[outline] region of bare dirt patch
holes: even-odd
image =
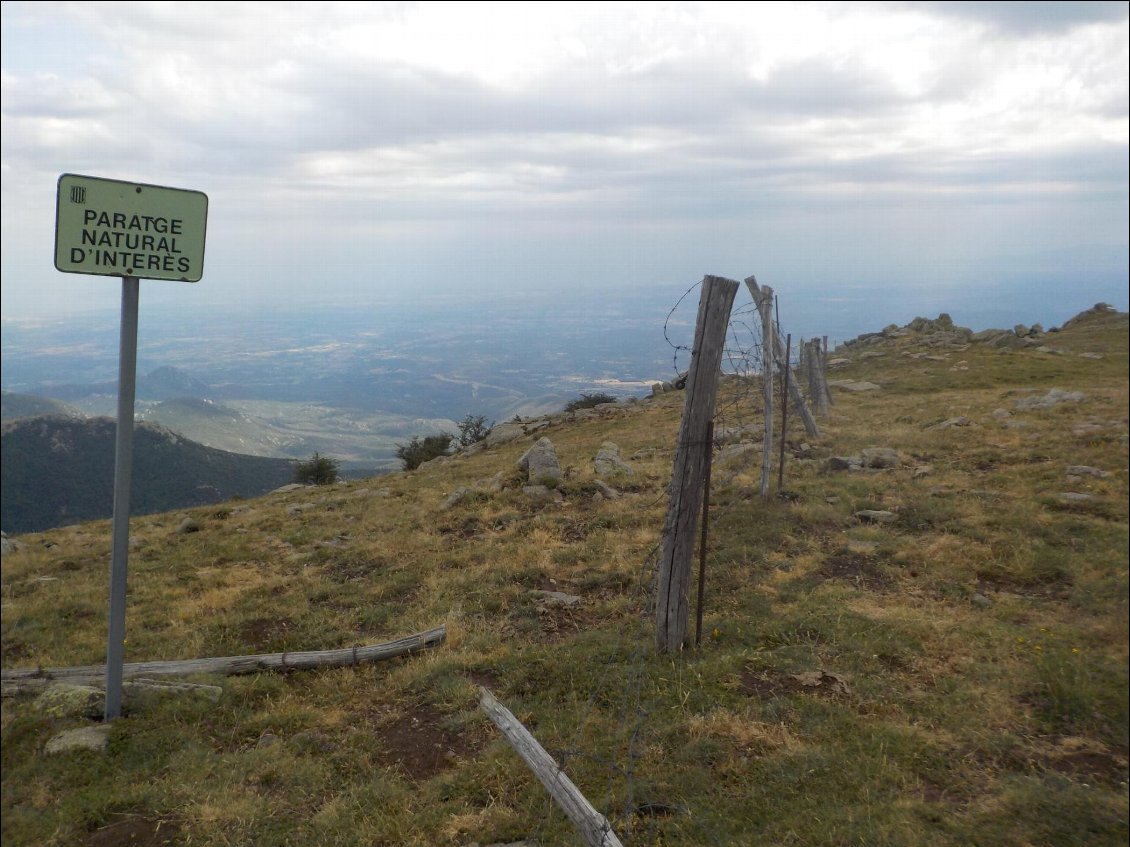
[[[396,768],[413,781],[422,782],[455,765],[457,761],[474,755],[482,746],[482,739],[474,732],[455,732],[443,726],[443,714],[429,704],[407,707],[405,711],[378,727],[377,731],[384,749],[381,764]]]
[[[773,671],[755,670],[747,667],[741,672],[739,688],[745,695],[762,699],[773,699],[787,694],[804,693],[824,697],[834,698],[850,694],[850,689],[847,680],[838,674],[823,670],[818,670],[789,674],[781,674]]]
[[[260,618],[249,621],[240,628],[240,640],[252,649],[260,651],[269,651],[278,645],[286,636],[294,625],[294,621],[285,618]]]
[[[151,818],[139,815],[123,815],[105,825],[94,830],[77,843],[83,847],[157,847],[181,843],[181,833],[179,827],[172,821],[160,818]]]
[[[844,552],[827,557],[823,566],[816,574],[823,579],[838,579],[846,581],[862,589],[873,591],[888,591],[892,586],[893,580],[883,572],[878,563],[873,559],[865,556]]]

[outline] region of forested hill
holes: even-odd
[[[68,524],[112,516],[115,421],[109,418],[78,419],[54,415],[44,415],[4,423],[0,453],[0,493],[2,497],[0,524],[8,534],[35,531]],[[294,464],[290,460],[246,456],[205,447],[160,427],[140,423],[135,429],[132,495],[132,513],[143,514],[209,504],[241,496],[256,496],[292,481]]]

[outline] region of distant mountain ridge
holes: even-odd
[[[79,418],[86,417],[82,411],[59,400],[33,395],[5,391],[0,394],[0,420],[6,421],[43,415],[54,415]]]
[[[58,415],[43,415],[4,422],[0,435],[0,524],[6,533],[22,533],[111,516],[116,422],[109,418],[80,419]],[[248,456],[205,447],[162,427],[140,422],[135,428],[131,513],[144,514],[210,504],[237,497],[255,497],[293,480],[294,463],[290,460]]]

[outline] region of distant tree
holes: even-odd
[[[330,458],[322,456],[316,451],[310,460],[298,463],[295,468],[294,480],[300,484],[329,485],[337,481],[339,473],[339,466],[338,462]]]
[[[458,442],[462,447],[466,447],[485,439],[493,427],[494,423],[487,425],[485,416],[473,416],[469,414],[458,424],[459,432],[457,438]]]
[[[413,470],[425,462],[443,455],[447,455],[450,446],[455,436],[449,433],[423,437],[415,436],[406,444],[398,444],[396,450],[396,455],[402,462],[405,470]]]
[[[597,405],[616,402],[616,397],[603,392],[597,392],[595,393],[584,393],[580,397],[569,402],[565,407],[564,412],[570,412],[594,407]]]

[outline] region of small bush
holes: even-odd
[[[412,470],[424,463],[440,456],[447,455],[454,436],[448,433],[423,437],[415,436],[406,444],[397,445],[396,456],[402,461],[404,470]]]
[[[616,397],[603,392],[597,392],[595,393],[584,393],[580,397],[569,402],[565,407],[564,412],[570,412],[594,407],[601,404],[616,402]]]
[[[339,474],[339,463],[316,452],[310,460],[298,463],[295,468],[294,478],[296,483],[308,485],[328,485],[336,482]]]
[[[466,447],[485,439],[493,427],[493,422],[488,425],[484,416],[473,416],[469,414],[458,424],[459,432],[457,439],[460,446]]]

